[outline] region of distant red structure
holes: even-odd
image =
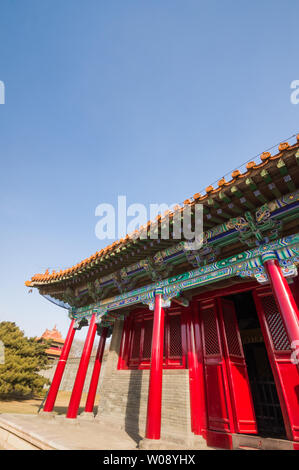
[[[60,357],[63,346],[65,342],[61,334],[57,329],[55,324],[54,329],[50,330],[46,329],[44,333],[42,334],[40,338],[36,339],[39,341],[43,340],[51,340],[51,344],[49,348],[45,351],[49,358],[50,359],[55,359]]]

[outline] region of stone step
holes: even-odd
[[[263,437],[256,435],[234,434],[232,435],[233,445],[234,449],[246,448],[250,448],[256,450],[293,450],[293,442],[286,440],[267,437]]]
[[[259,449],[254,447],[244,446],[239,446],[239,448],[237,449],[242,450],[252,450],[257,451],[261,449]]]

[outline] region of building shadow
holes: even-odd
[[[55,406],[53,409],[53,411],[57,413],[59,415],[65,415],[67,414],[68,406]],[[78,411],[78,415],[82,412],[84,411],[84,407],[80,407]]]
[[[138,444],[142,437],[139,432],[139,418],[140,412],[141,394],[142,380],[143,370],[131,370],[127,398],[125,420],[125,430],[128,435]]]

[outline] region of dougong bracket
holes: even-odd
[[[252,215],[249,211],[245,212],[244,217],[239,217],[229,220],[229,227],[236,229],[239,233],[239,239],[241,242],[246,244],[250,247],[256,246],[277,239],[282,227],[282,222],[271,218],[271,213],[267,204],[265,204]]]

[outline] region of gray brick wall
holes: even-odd
[[[117,321],[115,324],[109,352],[106,364],[105,376],[100,389],[100,399],[97,418],[102,421],[106,421],[124,429],[134,437],[144,437],[145,433],[149,381],[149,371],[145,370],[117,371],[118,356],[123,325],[123,321]],[[180,440],[191,436],[189,385],[189,379],[188,370],[163,370],[162,412],[161,439]]]
[[[66,365],[64,372],[59,390],[66,391],[72,391],[80,360],[80,357],[76,358],[69,358]],[[95,357],[96,356],[91,356],[83,391],[88,393],[88,390],[92,373]],[[45,377],[52,381],[55,370],[57,363],[57,359],[49,369],[41,371],[40,370],[40,374]],[[98,387],[100,387],[105,373],[105,363],[104,356],[100,375]]]

